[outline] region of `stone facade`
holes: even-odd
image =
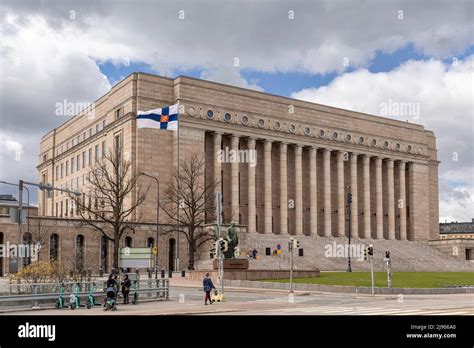
[[[218,190],[223,193],[224,222],[236,221],[239,225],[246,225],[248,233],[319,236],[344,236],[349,234],[348,223],[350,218],[352,235],[361,238],[413,240],[438,239],[438,161],[434,134],[422,126],[316,104],[182,76],[173,79],[142,73],[134,73],[115,85],[108,94],[96,101],[94,115],[80,114],[43,136],[40,147],[39,181],[83,191],[89,166],[102,156],[102,145],[105,152],[118,140],[133,162],[133,170],[146,173],[159,178],[163,190],[168,183],[178,156],[177,143],[181,162],[197,151],[206,161],[205,181],[219,180]],[[136,129],[135,115],[138,110],[149,110],[180,102],[179,141],[177,132],[154,129]],[[60,219],[77,218],[75,212],[70,209],[65,195],[55,194],[50,198],[39,192],[39,214]],[[156,223],[157,185],[144,176],[139,184],[151,187],[146,201],[132,218],[147,223]],[[217,150],[256,150],[256,166],[241,162],[220,163]],[[352,195],[351,213],[346,212],[346,198],[349,191]]]

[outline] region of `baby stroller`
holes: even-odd
[[[110,310],[114,311],[117,310],[116,303],[116,289],[113,287],[108,287],[110,288],[106,288],[106,293],[105,306],[104,311]]]

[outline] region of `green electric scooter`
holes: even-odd
[[[60,284],[59,293],[59,297],[56,301],[55,307],[58,309],[63,309],[64,307],[64,298],[63,300],[64,284],[62,283]]]
[[[139,284],[137,280],[134,280],[134,284],[133,285],[134,291],[133,295],[132,304],[134,304],[134,305],[138,303],[138,292]]]
[[[94,283],[92,283],[89,291],[88,300],[86,304],[86,307],[89,309],[95,306],[101,305],[101,303],[97,303],[95,300],[94,295],[96,284]]]
[[[78,293],[79,291],[79,285],[78,282],[75,286],[74,292],[70,294],[70,298],[69,300],[70,304],[69,307],[72,311],[80,306]]]

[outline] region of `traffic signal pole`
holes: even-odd
[[[372,296],[376,295],[375,294],[374,287],[374,257],[372,254],[371,259],[371,275],[372,289],[371,287],[372,292]]]
[[[221,192],[215,192],[216,210],[216,216],[217,236],[217,240],[219,241],[216,252],[218,256],[218,270],[219,274],[220,294],[223,295],[224,293],[224,277],[223,256],[223,252],[220,245],[221,235],[220,227],[222,218],[222,196]]]

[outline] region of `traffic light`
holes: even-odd
[[[353,194],[349,193],[347,195],[347,204],[351,204],[352,202],[352,195]]]
[[[364,250],[364,259],[365,261],[368,260],[368,247],[365,247]]]
[[[219,248],[222,253],[227,251],[228,249],[228,241],[224,239],[221,238],[219,241]]]
[[[373,251],[374,253],[373,249],[373,245],[371,244],[368,248],[368,254],[371,258],[373,255]]]
[[[386,259],[390,259],[390,251],[385,251],[385,257]]]
[[[295,247],[296,249],[300,248],[300,241],[296,240],[293,240],[296,242]]]
[[[210,254],[211,258],[215,258],[217,254],[217,252],[218,242],[215,242],[211,244],[210,249]]]

